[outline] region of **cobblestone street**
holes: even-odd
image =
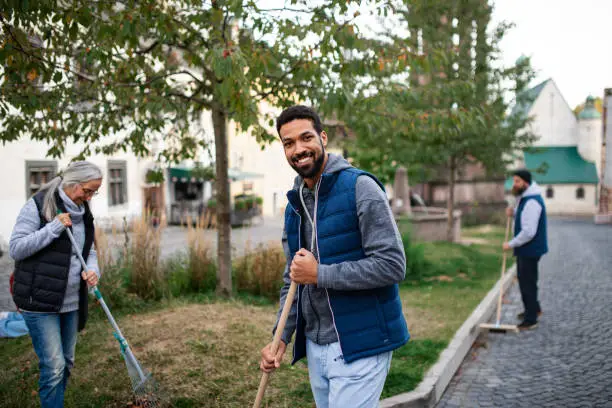
[[[488,334],[487,346],[474,350],[469,354],[450,384],[438,406],[440,408],[475,407],[612,407],[612,314],[612,227],[594,225],[591,220],[579,220],[552,218],[549,222],[549,238],[550,252],[540,261],[540,302],[544,311],[536,330],[515,334]],[[518,323],[516,316],[523,308],[517,283],[508,293],[508,304],[504,304],[502,323]]]

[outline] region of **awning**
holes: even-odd
[[[194,182],[198,181],[202,182],[206,180],[202,179],[196,179],[192,174],[193,167],[179,166],[171,167],[168,169],[169,173],[169,178],[171,181],[178,182],[176,181],[187,182],[189,181]],[[228,176],[231,181],[239,181],[260,178],[264,178],[263,174],[253,172],[249,172],[243,171],[239,169],[233,168],[228,168]]]
[[[258,173],[250,172],[246,172],[235,168],[231,168],[229,169],[228,170],[228,177],[233,181],[239,181],[251,179],[261,178],[265,177],[262,174]]]
[[[190,168],[182,167],[173,167],[169,168],[169,177],[171,180],[175,179],[187,181],[192,178],[191,177],[191,170]]]

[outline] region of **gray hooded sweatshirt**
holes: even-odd
[[[323,345],[338,341],[329,304],[326,289],[345,290],[362,290],[382,287],[398,283],[404,279],[406,262],[401,237],[391,211],[386,194],[371,177],[363,175],[358,177],[356,184],[356,203],[363,248],[366,258],[360,260],[330,265],[318,265],[318,285],[305,285],[301,298],[301,306],[306,323],[305,332],[306,337],[317,344]],[[284,230],[282,240],[287,263],[284,272],[284,285],[281,291],[280,308],[277,318],[277,324],[291,281],[288,266],[291,262],[286,233]],[[311,248],[312,227],[307,217],[303,217],[301,229],[302,233],[301,241],[305,249],[309,250],[318,260],[317,243]],[[330,154],[323,173],[333,173],[352,167],[345,159],[338,155]],[[296,297],[281,338],[286,344],[290,342],[296,327],[297,312]],[[304,185],[302,198],[307,210],[314,220],[315,193]],[[299,191],[303,181],[302,177],[296,176],[293,189]]]

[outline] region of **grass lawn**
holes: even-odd
[[[252,404],[259,382],[259,351],[271,338],[270,330],[275,320],[276,306],[265,302],[255,303],[249,299],[222,301],[204,296],[187,299],[183,298],[164,303],[156,303],[152,310],[132,314],[118,313],[117,320],[140,362],[166,390],[175,407],[244,407]],[[469,246],[444,243],[429,243],[417,244],[425,259],[423,276],[419,280],[407,281],[401,286],[401,295],[412,338],[408,344],[395,352],[383,397],[409,391],[415,387],[466,318],[499,278],[501,255],[499,250],[503,236],[502,227],[465,229],[463,235],[480,243]],[[76,363],[66,395],[66,407],[128,407],[130,402],[130,384],[123,361],[109,325],[99,311],[95,311],[86,330],[80,334],[76,352]],[[0,339],[0,406],[25,408],[38,406],[37,386],[38,364],[28,336],[16,339]],[[266,394],[266,407],[314,407],[310,390],[306,365],[301,362],[293,367],[286,364],[272,376]]]

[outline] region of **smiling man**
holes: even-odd
[[[282,306],[292,280],[299,284],[298,293],[287,322],[277,354],[273,356],[270,343],[262,349],[261,369],[267,373],[278,368],[294,332],[296,336],[293,353],[293,363],[307,355],[311,387],[317,407],[376,407],[390,366],[392,351],[406,343],[409,336],[399,296],[398,283],[405,277],[405,256],[401,239],[381,183],[372,175],[353,167],[341,156],[326,153],[327,137],[319,117],[312,109],[304,106],[294,106],[283,111],[277,120],[277,128],[288,163],[297,173],[293,189],[289,191],[282,242],[287,260],[280,297]]]

